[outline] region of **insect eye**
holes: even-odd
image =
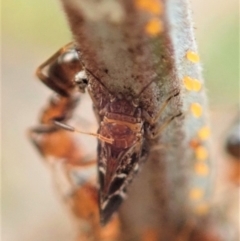
[[[86,86],[87,88],[88,82],[88,81],[85,71],[81,71],[79,72],[75,75],[74,80],[77,85],[79,88],[80,92],[84,93],[85,91]]]

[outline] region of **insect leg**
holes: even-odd
[[[180,113],[176,115],[171,117],[170,119],[166,120],[163,124],[147,128],[146,129],[146,134],[148,139],[153,139],[157,138],[166,127],[176,118],[181,116],[183,114],[181,113]]]
[[[57,93],[62,96],[68,97],[73,91],[77,84],[81,92],[84,92],[85,86],[86,88],[87,82],[79,83],[79,79],[83,78],[83,74],[77,75],[77,73],[84,72],[78,56],[78,54],[74,47],[73,43],[70,43],[65,46],[59,50],[52,56],[37,68],[36,73],[37,76],[44,84]]]
[[[163,104],[160,108],[158,112],[155,117],[150,116],[148,112],[144,110],[143,111],[143,116],[150,125],[154,125],[156,123],[163,112],[168,104],[171,100],[173,98],[179,95],[179,92],[178,92],[174,94],[169,97]]]
[[[179,95],[179,92],[177,92],[170,96],[163,104],[160,108],[158,112],[155,117],[151,117],[146,111],[143,111],[143,116],[146,120],[149,125],[145,128],[146,132],[146,135],[148,139],[153,139],[157,138],[164,129],[177,117],[181,116],[182,114],[183,113],[178,113],[178,114],[173,116],[167,120],[162,124],[161,125],[157,124],[156,124],[159,118],[167,106],[171,99]]]

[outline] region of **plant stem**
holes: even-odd
[[[159,138],[152,140],[146,140],[145,144],[150,153],[147,160],[138,176],[134,181],[129,191],[129,197],[121,208],[121,216],[124,233],[124,240],[138,240],[152,230],[162,240],[179,240],[186,235],[186,241],[193,234],[195,230],[199,230],[202,223],[211,220],[209,213],[213,182],[210,169],[211,152],[209,142],[209,125],[207,115],[208,109],[199,60],[193,30],[193,25],[187,0],[118,0],[114,1],[106,0],[99,1],[89,0],[61,0],[66,13],[76,46],[80,49],[81,55],[84,65],[98,77],[111,93],[116,95],[121,93],[125,96],[138,96],[142,109],[155,116],[168,97],[175,93],[180,92],[180,94],[171,100],[159,118],[158,123],[162,124],[172,117],[182,112],[182,117],[175,118],[162,132]]]

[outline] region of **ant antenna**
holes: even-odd
[[[103,141],[110,144],[113,144],[114,140],[115,139],[105,137],[99,134],[88,132],[86,132],[76,129],[73,127],[61,122],[55,120],[54,123],[57,126],[65,130],[72,132],[77,132],[82,134],[94,136]]]

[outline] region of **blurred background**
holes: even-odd
[[[3,192],[2,209],[2,237],[4,241],[51,241],[55,240],[62,241],[70,240],[72,224],[67,215],[65,210],[57,199],[51,181],[50,174],[40,157],[26,137],[26,129],[36,124],[40,109],[45,105],[51,92],[37,80],[34,74],[36,67],[62,46],[71,41],[71,35],[59,2],[55,0],[43,0],[39,1],[25,0],[17,1],[9,0],[2,2],[2,108],[2,188]],[[192,1],[196,35],[203,67],[209,99],[214,137],[218,141],[217,152],[221,152],[223,140],[230,123],[237,115],[239,96],[238,68],[239,64],[239,28],[238,24],[239,16],[237,0],[226,1],[212,0],[207,1],[196,0]]]

